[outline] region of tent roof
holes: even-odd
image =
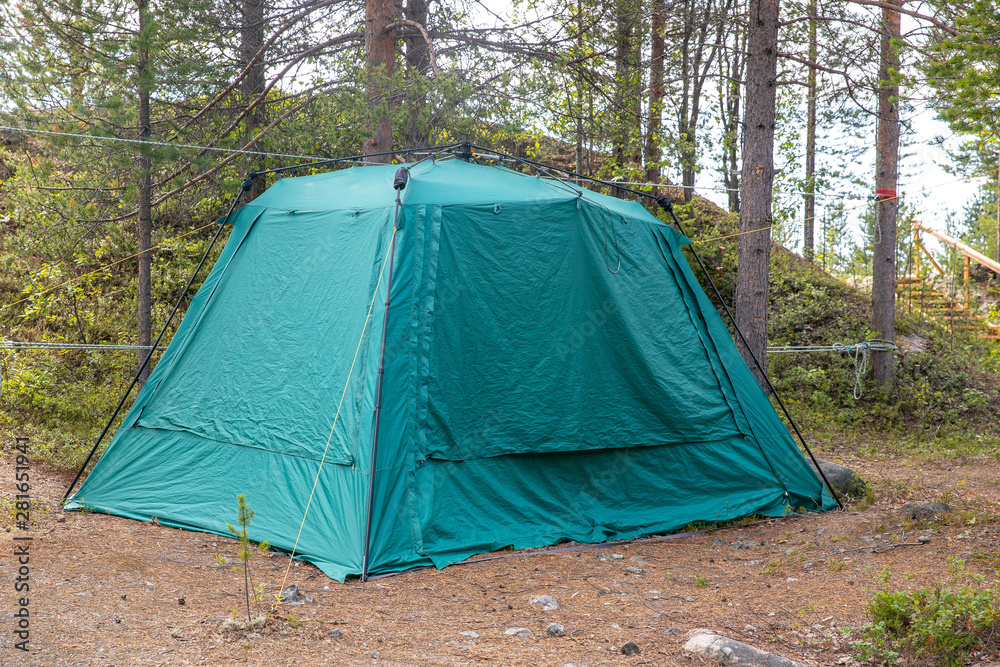
[[[287,210],[292,201],[297,212],[353,209],[366,210],[394,205],[393,179],[400,166],[410,166],[410,179],[402,198],[404,205],[434,204],[439,206],[563,201],[581,198],[621,216],[664,227],[665,223],[649,213],[641,204],[597,193],[568,182],[521,173],[502,166],[475,164],[453,159],[423,161],[416,163],[357,167],[308,176],[280,179],[252,203],[256,206]],[[678,233],[677,239],[682,245],[690,242]]]

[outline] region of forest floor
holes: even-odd
[[[237,541],[104,515],[56,511],[68,478],[32,468],[34,524],[25,532],[13,525],[14,454],[8,445],[2,456],[0,488],[7,497],[0,532],[0,607],[0,665],[556,665],[701,665],[700,660],[682,649],[692,629],[707,628],[808,665],[851,665],[850,643],[865,620],[867,600],[881,587],[927,587],[948,577],[950,556],[965,560],[967,570],[994,576],[1000,545],[1000,463],[995,459],[917,462],[897,458],[849,459],[829,451],[826,457],[847,463],[873,484],[876,499],[864,509],[786,517],[680,536],[560,553],[504,552],[505,558],[435,570],[425,569],[363,583],[337,584],[308,564],[294,564],[288,580],[314,601],[281,607],[254,633],[223,631],[223,620],[244,607],[243,572],[218,566],[216,554],[237,559]],[[16,561],[14,537],[30,536],[30,653],[16,650]],[[906,502],[942,501],[952,506],[952,513],[918,525],[901,519],[898,507]],[[254,576],[276,590],[288,561],[284,555],[266,554],[254,558]],[[561,606],[548,612],[528,600],[547,593]],[[549,623],[565,625],[564,637],[546,636]],[[621,646],[632,639],[640,653],[623,656]],[[528,628],[530,637],[507,636],[508,628]]]

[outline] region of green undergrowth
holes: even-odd
[[[1000,346],[948,328],[944,322],[932,318],[924,319],[902,299],[897,305],[897,342],[901,336],[918,342],[924,350],[901,344],[895,385],[889,392],[875,386],[870,368],[857,387],[854,355],[836,352],[768,354],[768,372],[775,388],[808,440],[826,449],[845,450],[867,456],[902,455],[923,458],[973,458],[979,456],[1000,457]],[[770,285],[769,346],[807,346],[850,345],[881,337],[871,329],[871,297],[784,248],[772,245]],[[735,286],[738,220],[709,202],[700,200],[676,207],[685,229],[727,303],[732,304]],[[690,251],[686,251],[697,275],[713,302],[722,310],[709,283]]]
[[[979,658],[984,660],[996,656],[1000,648],[1000,594],[996,579],[989,581],[984,575],[967,572],[964,561],[950,557],[949,577],[930,586],[909,591],[890,589],[887,582],[891,577],[888,569],[882,574],[883,586],[869,601],[867,613],[869,621],[860,629],[861,638],[851,644],[857,659],[866,664],[898,665],[904,660],[925,660],[937,665],[959,666]]]

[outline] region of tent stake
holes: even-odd
[[[396,191],[395,207],[392,238],[390,244],[388,274],[385,307],[381,339],[381,346],[374,411],[373,443],[372,448],[367,512],[366,519],[361,579],[362,582],[368,581],[368,569],[370,550],[370,542],[373,513],[374,491],[379,432],[381,401],[384,370],[384,358],[386,346],[387,330],[394,262],[394,254],[397,226],[401,204],[401,192],[406,186],[409,174],[407,167],[400,167],[396,174],[393,187]]]
[[[248,192],[252,188],[253,179],[260,174],[252,171],[242,182],[240,192],[235,196],[225,218],[219,223],[219,228],[179,297],[159,334],[139,368],[129,386],[123,394],[117,406],[64,495],[63,504],[67,500],[78,481],[112,425],[142,373],[150,361],[153,352],[159,345],[171,322],[221,234],[244,192]]]

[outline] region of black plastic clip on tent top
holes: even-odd
[[[721,293],[699,254],[692,247],[692,253],[711,286],[717,298],[723,307],[745,349],[753,361],[757,369],[771,391],[814,465],[817,472],[830,491],[839,508],[844,509],[843,505],[836,491],[826,476],[784,403],[755,354],[754,354]],[[664,209],[671,217],[678,230],[687,237],[687,234],[675,213],[672,201],[667,197],[662,195],[655,198],[660,207]]]
[[[170,324],[189,291],[240,200],[243,194],[251,189],[255,178],[259,176],[259,172],[250,172],[242,182],[240,192],[234,197],[226,216],[219,222],[219,228],[186,285],[182,291],[154,343],[144,358],[130,384],[123,394],[112,415],[107,422],[94,445],[63,496],[64,503],[68,498],[120,412],[132,390],[137,384],[143,372],[149,364],[154,350],[158,347]]]

